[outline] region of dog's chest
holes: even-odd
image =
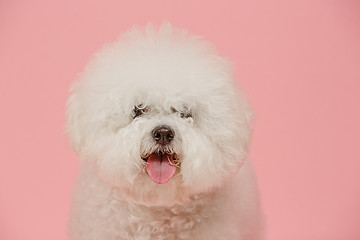
[[[177,206],[170,208],[151,207],[153,208],[134,206],[136,205],[129,206],[129,215],[127,228],[130,239],[160,239],[164,239],[169,240],[174,239],[189,239],[192,232],[196,231],[196,229],[202,226],[211,217],[208,215],[213,215],[216,209],[209,210],[203,202],[198,201],[195,203],[184,206]]]

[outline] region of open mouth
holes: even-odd
[[[176,154],[171,154],[158,152],[154,152],[154,153],[142,158],[147,163],[146,166],[146,170],[152,181],[153,181],[158,184],[163,184],[169,181],[174,175],[176,171],[176,168],[179,167],[180,163]]]

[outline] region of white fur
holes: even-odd
[[[97,53],[81,75],[79,81],[73,84],[67,107],[67,129],[72,147],[81,160],[81,168],[74,196],[70,225],[70,240],[98,240],[193,239],[199,240],[220,239],[261,239],[261,217],[255,183],[250,164],[246,159],[251,133],[251,110],[242,93],[236,90],[231,69],[228,62],[217,55],[212,45],[182,30],[172,28],[170,24],[166,23],[156,29],[150,23],[144,28],[135,27]],[[149,154],[159,148],[151,136],[152,129],[161,125],[167,125],[175,131],[175,138],[166,148],[180,157],[181,164],[174,177],[164,184],[155,184],[145,171],[146,163],[141,157]],[[141,116],[133,119],[133,108],[140,104],[148,110]],[[181,118],[183,112],[191,113],[192,117]]]

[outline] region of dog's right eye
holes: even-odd
[[[133,113],[132,118],[133,116],[133,120],[134,119],[144,114],[147,110],[147,108],[141,104],[140,105],[134,106]]]

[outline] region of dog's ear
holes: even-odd
[[[81,127],[81,123],[82,109],[80,105],[80,100],[78,95],[74,90],[76,84],[73,84],[70,90],[71,94],[67,102],[66,109],[66,115],[67,119],[66,128],[65,130],[69,137],[70,143],[70,145],[76,154],[79,154],[81,150],[82,140],[83,139]]]

